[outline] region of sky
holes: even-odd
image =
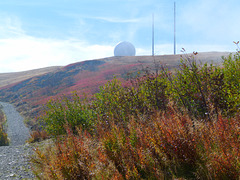
[[[120,41],[129,41],[136,47],[136,55],[151,55],[152,51],[152,16],[154,13],[155,33],[155,55],[173,54],[174,16],[174,0],[37,0],[0,0],[0,73],[11,72],[15,72],[52,66],[61,66],[76,62],[113,56],[114,48]],[[187,52],[229,51],[232,52],[236,51],[236,45],[232,42],[240,40],[240,29],[239,12],[240,4],[239,0],[175,0],[176,4],[176,50],[177,54],[181,54],[181,49],[185,48]]]

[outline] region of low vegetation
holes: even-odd
[[[176,72],[170,72],[163,66],[159,66],[153,71],[147,70],[143,73],[139,73],[137,77],[130,79],[127,83],[123,83],[119,80],[115,79],[100,88],[100,92],[94,95],[92,99],[81,100],[75,93],[70,99],[65,97],[55,101],[50,101],[46,107],[46,114],[40,119],[49,136],[54,137],[54,144],[44,149],[36,149],[34,155],[31,160],[33,164],[32,168],[38,179],[240,179],[240,116],[239,112],[240,100],[240,54],[238,53],[223,59],[223,68],[212,64],[200,64],[195,61],[194,57],[197,53],[192,56],[183,57],[180,65]]]
[[[4,123],[5,125],[6,120],[5,116],[2,110],[2,108],[0,105],[0,146],[5,146],[9,145],[9,141],[6,133],[4,127]]]

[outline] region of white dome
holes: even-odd
[[[136,52],[134,45],[129,42],[125,41],[118,43],[115,48],[114,51],[114,56],[135,56]]]

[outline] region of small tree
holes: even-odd
[[[0,146],[5,146],[9,145],[9,141],[7,137],[7,134],[4,132],[2,127],[0,127]]]

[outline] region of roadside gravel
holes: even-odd
[[[10,146],[1,146],[0,149],[0,180],[17,179],[34,179],[34,176],[31,171],[30,164],[28,161],[29,159],[29,155],[33,154],[32,146],[25,144],[26,140],[30,137],[28,128],[24,125],[23,120],[24,120],[22,116],[17,112],[13,105],[12,105],[8,103],[0,102],[0,104],[3,106],[3,110],[7,118],[7,130],[8,136],[10,140]]]
[[[19,146],[1,146],[0,149],[0,178],[1,180],[20,179],[34,179],[34,175],[32,174],[30,164],[28,161],[29,156],[32,152],[32,148],[28,145],[21,145]]]

